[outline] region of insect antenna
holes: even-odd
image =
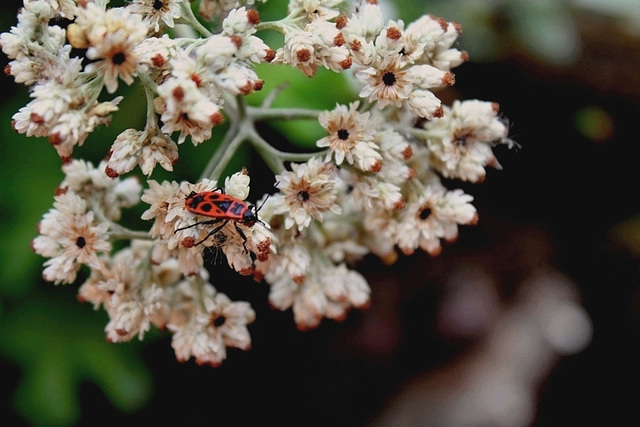
[[[258,222],[259,222],[263,225],[266,225],[263,221],[258,218],[258,213],[262,208],[271,195],[272,194],[267,194],[263,201],[262,201],[258,207],[255,206],[257,205],[253,205],[254,211],[255,216]],[[274,188],[278,187],[279,182],[274,183]]]

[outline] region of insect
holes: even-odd
[[[197,246],[202,243],[212,236],[219,232],[229,221],[233,221],[236,229],[238,233],[243,240],[243,245],[246,251],[246,236],[237,224],[241,224],[248,227],[252,226],[257,222],[263,223],[258,217],[257,213],[267,199],[265,199],[259,209],[253,205],[229,195],[225,194],[223,188],[217,188],[210,191],[206,191],[198,193],[192,192],[185,198],[185,206],[188,211],[196,214],[212,218],[211,220],[201,221],[191,225],[177,229],[175,232],[200,225],[208,225],[219,224],[207,234],[205,238],[196,243]]]

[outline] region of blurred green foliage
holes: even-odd
[[[254,105],[259,105],[273,89],[283,84],[283,88],[273,103],[273,107],[289,107],[317,109],[333,109],[337,103],[348,103],[353,101],[357,95],[354,88],[344,76],[324,69],[319,69],[313,79],[313,85],[308,84],[310,79],[299,70],[283,65],[260,64],[257,68],[258,74],[266,83],[262,91],[250,95],[248,101]],[[327,134],[317,121],[311,120],[296,120],[294,121],[273,121],[268,124],[287,137],[288,142],[296,146],[310,150],[314,149],[316,141]]]
[[[48,292],[40,292],[18,305],[3,317],[0,329],[0,355],[22,369],[22,377],[14,398],[14,403],[17,410],[34,425],[70,425],[80,418],[78,388],[86,380],[99,386],[112,404],[121,411],[127,412],[139,409],[151,396],[152,382],[149,373],[137,355],[136,346],[109,345],[101,331],[106,320],[103,314],[92,313],[90,307],[84,307],[74,302],[72,298],[65,300]],[[62,296],[69,297],[68,292],[64,292]]]
[[[20,369],[20,381],[13,400],[14,408],[33,425],[70,425],[80,418],[78,387],[84,381],[92,382],[101,388],[111,403],[120,411],[132,411],[140,408],[151,397],[152,379],[140,358],[140,345],[112,345],[106,341],[103,330],[107,320],[104,312],[94,311],[91,306],[78,304],[74,297],[77,287],[57,288],[41,279],[43,259],[29,250],[31,241],[37,234],[36,227],[41,217],[52,205],[54,191],[63,178],[60,160],[44,138],[27,138],[14,132],[11,127],[11,116],[29,101],[25,90],[21,89],[12,98],[4,102],[0,110],[0,136],[3,140],[0,169],[2,180],[0,207],[3,219],[0,223],[0,232],[7,243],[0,248],[0,306],[0,356]],[[97,161],[104,156],[115,134],[115,126],[94,136],[82,150],[87,157]],[[135,102],[124,102],[118,120],[137,122],[139,118]]]

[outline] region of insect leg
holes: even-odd
[[[221,218],[222,219],[218,219],[211,222],[207,221],[207,222],[211,224],[223,221],[223,223],[215,228],[209,232],[205,238],[195,244],[196,246],[202,243],[208,239],[210,237],[218,232],[226,225],[229,220],[227,218],[226,220]]]
[[[235,225],[236,230],[243,241],[243,247],[246,253],[249,253],[248,249],[246,245],[247,239],[243,231],[239,227],[237,222],[234,222],[234,227]]]
[[[174,232],[177,232],[186,229],[194,227],[198,225],[209,225],[217,223],[224,220],[224,218],[216,218],[218,219],[204,221],[200,221],[190,225],[176,229]]]

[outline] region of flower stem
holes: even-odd
[[[147,232],[139,231],[128,230],[124,229],[125,230],[112,231],[108,231],[107,234],[111,242],[118,240],[154,240]]]
[[[255,122],[263,120],[275,120],[310,119],[317,120],[320,111],[308,109],[288,108],[276,108],[252,107],[247,105],[245,98],[239,95],[235,99],[235,108],[231,108],[229,116],[231,125],[223,140],[201,175],[201,179],[206,178],[217,181],[243,142],[249,142],[274,174],[278,174],[286,170],[284,162],[305,162],[314,156],[324,153],[295,153],[281,151],[275,148],[259,135],[255,127]],[[229,98],[227,103],[230,107],[232,103]]]
[[[268,109],[256,107],[248,107],[248,114],[256,121],[278,119],[284,120],[303,119],[317,120],[321,111],[317,110],[298,108],[268,108]]]
[[[190,25],[195,29],[201,34],[206,37],[209,37],[213,34],[207,28],[203,26],[200,22],[195,16],[188,0],[181,3],[182,14],[181,12],[181,19]]]
[[[248,140],[274,174],[279,174],[285,170],[284,163],[278,155],[279,151],[270,145],[267,141],[262,138],[252,126],[251,131],[248,135]]]
[[[238,132],[238,126],[234,123],[232,123],[223,140],[213,156],[209,161],[200,178],[201,179],[207,178],[216,181],[219,179],[224,169],[235,153],[240,145],[245,139],[243,132]]]
[[[146,73],[140,73],[140,81],[144,89],[146,100],[147,105],[146,118],[146,129],[153,129],[157,127],[157,123],[154,106],[154,95],[157,91],[157,85]]]
[[[305,162],[316,156],[321,155],[326,151],[306,153],[297,153],[280,151],[272,146],[258,134],[254,127],[248,134],[248,139],[252,146],[260,155],[263,160],[267,164],[274,174],[278,174],[286,170],[284,163],[287,162]]]
[[[432,131],[427,130],[419,128],[407,126],[399,126],[394,128],[399,132],[409,135],[417,137],[423,140],[434,137],[437,137],[438,135]]]

